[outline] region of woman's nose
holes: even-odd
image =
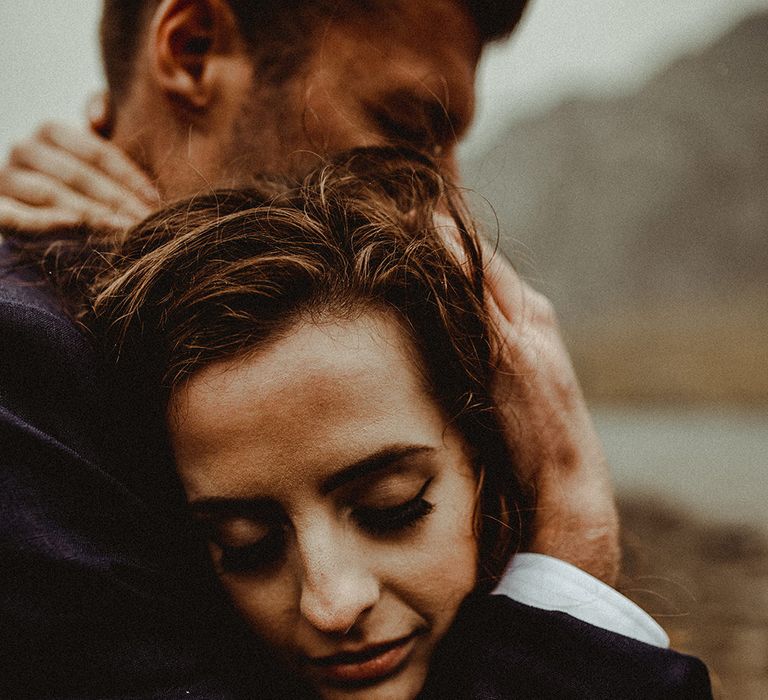
[[[300,610],[303,617],[317,630],[330,634],[344,634],[352,628],[364,612],[372,608],[379,598],[380,591],[379,582],[369,567],[365,557],[353,547],[346,548],[343,543],[335,543],[327,540],[309,546],[313,548],[304,557],[304,567],[301,588]]]

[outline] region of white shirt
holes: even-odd
[[[507,596],[518,602],[542,609],[563,612],[590,624],[659,647],[668,648],[669,638],[659,624],[638,606],[614,589],[582,570],[561,560],[541,554],[521,553],[514,556],[503,576],[493,593]]]

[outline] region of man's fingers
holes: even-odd
[[[510,321],[520,316],[524,304],[526,293],[526,286],[498,246],[492,246],[487,240],[480,238],[480,244],[482,249],[485,266],[485,276],[487,288],[502,314]]]
[[[529,549],[568,561],[609,583],[615,582],[619,562],[618,527],[609,471],[599,437],[594,430],[570,360],[561,339],[555,314],[549,301],[522,281],[500,251],[483,242],[487,291],[487,310],[500,335],[499,361],[494,384],[494,393],[518,475],[535,489],[534,533]]]

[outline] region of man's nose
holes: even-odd
[[[378,580],[368,565],[367,558],[353,546],[346,546],[344,541],[334,541],[326,536],[321,541],[305,542],[306,551],[302,553],[303,567],[301,587],[300,610],[303,617],[316,629],[328,634],[345,634],[352,628],[364,612],[373,607],[379,598],[380,588]]]

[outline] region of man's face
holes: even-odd
[[[471,17],[457,0],[407,0],[396,9],[382,10],[381,16],[333,17],[316,29],[308,58],[288,82],[275,89],[261,83],[257,75],[222,152],[236,166],[229,173],[236,182],[255,172],[281,172],[301,170],[312,163],[313,155],[331,153],[354,147],[402,143],[424,149],[440,159],[447,168],[455,168],[455,145],[471,121],[473,112],[475,71],[481,45]]]

